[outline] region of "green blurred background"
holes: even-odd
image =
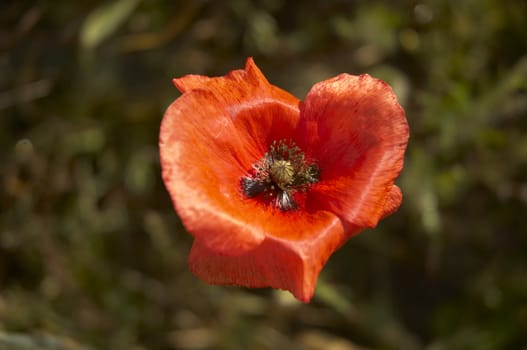
[[[452,350],[463,349],[527,349],[527,2],[519,0],[313,1],[258,0],[198,1],[147,0],[3,1],[0,11],[0,349],[326,349],[333,350],[402,349]],[[157,144],[158,130],[165,108],[179,95],[170,78],[190,73],[221,75],[243,66],[247,56],[253,56],[270,81],[302,98],[314,83],[346,71],[353,74],[367,73],[390,82],[407,112],[411,133],[404,171],[398,182],[406,196],[400,211],[374,228],[353,239],[331,258],[323,272],[312,304],[304,305],[279,291],[207,286],[192,276],[185,265],[192,238],[184,232],[161,181]]]

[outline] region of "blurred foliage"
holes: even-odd
[[[467,0],[377,1],[315,0],[300,2],[277,0],[178,1],[156,0],[6,1],[0,5],[0,336],[0,349],[450,349],[527,349],[527,165],[527,2],[512,0]],[[179,222],[161,181],[156,138],[164,110],[177,95],[170,78],[190,73],[221,75],[242,65],[251,54],[271,81],[303,98],[313,83],[342,72],[371,74],[390,82],[406,109],[411,129],[411,140],[401,181],[405,199],[400,211],[373,230],[353,239],[331,258],[322,275],[314,302],[304,306],[283,292],[207,286],[189,274],[185,261],[192,241]]]

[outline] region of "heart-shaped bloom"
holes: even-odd
[[[168,107],[161,125],[159,144],[163,179],[184,226],[195,239],[189,257],[190,270],[197,276],[210,284],[281,288],[289,291],[301,301],[308,302],[313,295],[317,277],[330,255],[352,236],[367,228],[375,227],[380,219],[396,211],[402,200],[401,190],[393,183],[402,169],[409,132],[404,112],[389,85],[368,75],[355,76],[344,74],[315,84],[303,102],[285,91],[269,83],[250,57],[244,70],[234,70],[222,78],[190,75],[174,80],[174,84],[183,94]]]

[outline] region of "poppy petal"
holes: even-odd
[[[383,209],[383,213],[381,218],[384,218],[392,214],[396,211],[397,211],[401,204],[403,195],[399,187],[395,185],[394,185],[391,190],[386,201]]]
[[[253,212],[259,213],[262,209],[261,205],[256,208],[254,203],[245,200],[240,190],[240,181],[257,159],[261,158],[276,135],[291,135],[299,118],[298,100],[268,83],[250,59],[247,71],[236,71],[223,78],[208,78],[196,76],[179,79],[184,94],[167,109],[160,130],[160,151],[164,182],[173,200],[175,207],[188,231],[203,242],[208,248],[223,254],[236,255],[252,249],[263,241],[265,230],[253,223]],[[247,95],[230,87],[225,88],[229,84],[244,85]],[[256,87],[268,86],[265,90]]]
[[[224,114],[221,103],[210,93],[205,91],[195,91],[179,98],[168,109],[162,122],[160,134],[160,153],[163,179],[181,219],[190,233],[197,237],[207,237],[206,243],[209,247],[234,253],[252,249],[264,239],[263,232],[250,229],[228,214],[236,210],[232,198],[238,199],[238,189],[231,184],[245,171],[245,167],[250,163],[248,152],[243,152],[246,148],[239,138],[233,138],[237,131],[232,122],[227,116],[213,118],[209,117]],[[221,169],[221,171],[211,171],[211,169]],[[202,126],[207,122],[207,128]]]
[[[403,164],[403,157],[408,138],[408,127],[404,113],[389,85],[368,75],[355,76],[342,74],[336,77],[314,85],[301,106],[301,118],[298,133],[304,136],[303,146],[312,157],[318,160],[321,174],[320,182],[311,187],[306,205],[309,210],[327,210],[333,212],[349,224],[361,227],[374,227],[385,211],[385,204],[390,196],[395,178],[399,175]]]
[[[198,75],[187,75],[181,78],[172,79],[174,84],[182,93],[197,89],[202,89],[212,91],[218,94],[218,97],[224,97],[226,103],[230,105],[230,109],[236,110],[238,103],[250,100],[254,103],[261,102],[271,99],[274,102],[281,102],[287,105],[298,106],[300,100],[288,92],[270,84],[250,56],[246,61],[245,70],[234,70],[222,77],[210,77]]]
[[[210,284],[233,285],[255,288],[264,287],[272,287],[290,291],[296,298],[304,302],[309,302],[313,294],[318,276],[323,266],[329,257],[342,243],[344,239],[342,225],[339,219],[330,213],[322,212],[318,214],[318,220],[314,227],[297,227],[298,232],[304,229],[316,231],[316,235],[299,241],[267,236],[263,243],[254,249],[238,256],[225,256],[209,249],[198,240],[194,241],[189,258],[189,265],[192,272],[201,279]]]
[[[269,83],[263,74],[256,65],[253,59],[249,56],[244,70],[234,70],[222,77],[210,77],[198,75],[188,75],[181,78],[173,79],[174,85],[183,93],[188,93],[194,90],[203,90],[211,93],[219,102],[223,109],[222,113],[226,113],[232,121],[238,133],[232,136],[240,139],[251,147],[245,150],[251,153],[253,162],[263,156],[274,139],[290,137],[292,128],[296,127],[299,117],[299,108],[300,100],[289,93]],[[210,118],[220,118],[222,117],[211,115]],[[246,170],[250,168],[252,164],[246,165]]]

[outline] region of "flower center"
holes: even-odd
[[[249,198],[260,196],[266,203],[271,204],[285,212],[299,207],[295,199],[295,193],[300,192],[306,192],[310,185],[319,181],[319,168],[315,163],[306,161],[304,154],[292,141],[281,140],[272,143],[267,153],[261,159],[254,163],[249,175],[245,176],[241,178],[241,188],[244,195]]]
[[[290,161],[281,160],[277,160],[269,166],[269,171],[271,179],[277,184],[280,189],[286,189],[289,184],[294,180],[295,170],[293,166]]]

